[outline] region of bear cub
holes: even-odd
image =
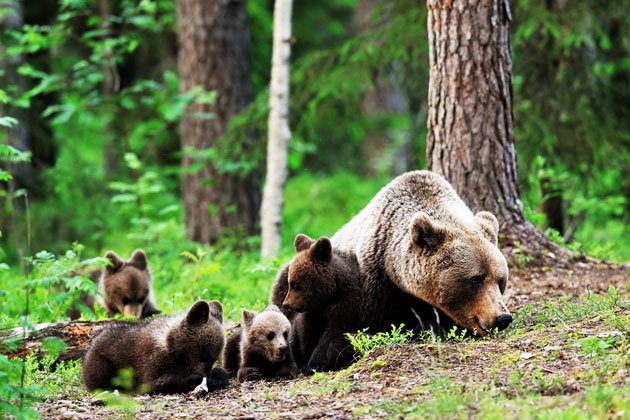
[[[139,323],[131,322],[120,322],[104,329],[94,337],[84,357],[82,375],[85,386],[90,391],[97,389],[113,389],[112,379],[116,377],[121,369],[129,368],[133,369],[133,389],[138,392],[175,393],[192,391],[206,376],[208,387],[218,388],[227,386],[229,381],[227,374],[222,368],[212,368],[223,349],[225,342],[222,305],[217,301],[197,301],[185,314],[181,315],[159,317]]]
[[[359,266],[354,254],[334,250],[329,239],[325,237],[314,240],[300,233],[295,239],[295,247],[297,254],[289,265],[286,280],[279,278],[275,286],[272,296],[273,303],[281,304],[284,311],[297,312],[292,321],[291,346],[298,364],[305,372],[333,370],[347,366],[354,360],[354,352],[345,334],[355,332],[362,327],[362,293]],[[285,289],[286,293],[281,301],[281,289]]]
[[[111,262],[103,271],[99,282],[99,286],[103,296],[102,303],[109,317],[119,313],[139,319],[146,318],[161,312],[154,303],[152,284],[152,275],[148,267],[147,257],[144,251],[139,249],[134,252],[128,261],[124,261],[112,251],[107,252],[106,257]]]
[[[264,311],[257,313],[252,311],[244,310],[242,314],[241,330],[229,337],[226,347],[223,366],[232,376],[236,371],[238,382],[260,378],[289,377],[296,377],[298,370],[288,342],[291,325],[290,321],[281,312],[277,306],[271,304]]]

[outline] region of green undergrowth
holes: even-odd
[[[359,374],[369,374],[370,379],[397,378],[402,382],[391,387],[404,386],[406,379],[426,383],[415,386],[394,398],[377,398],[372,403],[355,408],[353,414],[359,416],[393,416],[465,418],[624,418],[630,411],[630,383],[628,376],[630,345],[630,295],[612,287],[606,293],[542,303],[536,306],[530,305],[516,312],[514,326],[492,338],[473,338],[456,335],[440,339],[424,336],[407,346],[395,346],[393,340],[382,342],[379,353],[370,352],[358,363],[339,373],[332,375],[320,374],[313,386],[323,383],[326,390],[349,389],[356,391],[361,388]],[[427,359],[416,363],[399,360],[403,353],[425,355]],[[410,365],[409,369],[386,372],[394,365]],[[343,384],[335,387],[328,382]]]

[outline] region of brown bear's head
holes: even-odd
[[[322,306],[336,291],[336,283],[333,264],[332,246],[330,240],[324,237],[314,240],[303,234],[298,234],[295,239],[295,247],[297,254],[290,264],[288,274],[288,291],[283,303],[284,307],[297,312],[305,312],[313,308]]]
[[[429,284],[421,285],[421,278],[415,286],[410,284],[410,289],[421,290],[420,298],[443,311],[458,325],[484,336],[493,328],[504,329],[512,322],[512,317],[506,306],[503,296],[508,282],[508,269],[506,261],[497,246],[499,224],[495,216],[488,212],[478,212],[474,219],[474,226],[460,227],[439,224],[424,212],[418,212],[412,219],[410,229],[411,243],[422,278]]]
[[[107,252],[106,257],[111,263],[105,268],[102,279],[102,287],[104,294],[105,305],[109,315],[119,312],[127,316],[134,317],[140,319],[143,315],[143,309],[150,298],[152,278],[148,266],[146,254],[141,250],[136,250],[128,261],[124,261],[112,251]]]
[[[247,351],[260,355],[270,362],[277,363],[284,361],[289,349],[288,344],[288,337],[291,326],[290,322],[284,314],[274,305],[270,305],[263,311],[259,313],[251,311],[244,310],[242,314],[242,340],[248,346]]]
[[[223,327],[223,309],[221,303],[215,300],[210,302],[198,301],[192,305],[180,322],[167,330],[165,341],[167,349],[175,357],[182,358],[185,364],[195,372],[201,375],[208,373],[222,352],[225,342],[225,335]]]

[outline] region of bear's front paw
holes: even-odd
[[[208,387],[211,389],[215,389],[226,388],[229,384],[229,376],[227,372],[223,368],[217,367],[212,370],[208,378]]]
[[[240,382],[259,379],[262,376],[259,369],[258,368],[248,367],[244,367],[240,369],[239,369],[237,377],[238,382]]]

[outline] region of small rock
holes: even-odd
[[[526,360],[533,358],[535,355],[533,353],[527,352],[521,352],[520,354],[520,358]]]

